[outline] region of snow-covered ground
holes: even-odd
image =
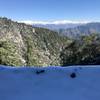
[[[64,68],[58,67],[39,68],[12,68],[8,67],[0,66],[0,100],[100,100],[100,66],[76,66]]]

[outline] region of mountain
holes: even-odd
[[[33,24],[33,26],[37,27],[46,28],[52,30],[56,31],[54,30],[58,31],[60,29],[75,28],[74,27],[81,25],[79,24],[75,23],[77,24],[69,23],[65,23],[67,24],[44,24],[46,25],[42,24]]]
[[[100,100],[100,66],[76,66],[65,68],[57,67],[39,68],[11,68],[3,66],[0,66],[0,75],[1,73],[0,80],[0,99],[3,100]]]
[[[0,63],[1,65],[20,66],[39,66],[43,67],[50,66],[60,66],[79,65],[96,65],[100,64],[100,34],[98,34],[100,30],[99,26],[100,24],[98,23],[90,23],[85,25],[79,26],[78,26],[75,28],[65,29],[67,30],[71,30],[64,32],[66,33],[65,35],[61,32],[56,32],[49,29],[37,27],[33,27],[32,25],[28,25],[23,23],[19,23],[6,18],[0,18]],[[73,38],[68,38],[71,37],[74,36]],[[68,36],[68,32],[70,36]],[[72,34],[69,33],[72,32]]]
[[[63,35],[67,36],[71,38],[76,38],[80,36],[87,35],[89,35],[93,33],[99,33],[100,35],[100,23],[99,22],[95,22],[93,23],[89,23],[82,25],[77,26],[73,28],[61,29],[59,29],[59,32],[62,36]],[[61,34],[61,33],[62,33],[63,34]]]
[[[100,33],[100,22],[94,22],[88,23],[89,22],[85,23],[67,23],[59,24],[61,23],[55,24],[51,24],[53,23],[47,24],[34,24],[33,26],[45,28],[50,29],[56,31],[61,35],[68,36],[66,37],[72,38],[76,38],[81,36],[82,35],[89,35],[93,33]]]
[[[69,43],[70,40],[66,37],[58,36],[60,35],[56,32],[48,29],[34,27],[31,25],[27,25],[23,23],[21,23],[15,22],[9,19],[5,18],[0,18],[0,64],[4,65],[19,66],[41,66],[60,65],[59,60],[59,55],[62,48],[65,44]]]
[[[82,36],[78,39],[73,39],[73,42],[69,44],[69,45],[64,48],[63,49],[60,54],[61,64],[61,65],[65,66],[78,65],[100,65],[100,34],[97,34],[96,33],[86,36]]]

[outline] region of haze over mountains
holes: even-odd
[[[51,21],[31,21],[25,20],[27,21],[18,21],[21,22],[35,26],[39,27],[46,28],[54,30],[63,29],[71,28],[81,25],[91,22],[89,21],[75,21],[65,20]]]
[[[44,24],[46,25],[42,24],[33,24],[33,26],[38,27],[47,28],[53,30],[65,29],[69,28],[73,28],[82,24],[75,24],[69,23],[67,24]]]

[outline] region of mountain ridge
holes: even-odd
[[[0,18],[0,55],[0,63],[5,65],[20,66],[27,66],[25,65],[32,66],[44,66],[55,65],[59,65],[59,54],[62,47],[65,43],[67,43],[68,38],[67,37],[63,37],[59,36],[57,32],[52,31],[48,29],[41,28],[37,28],[30,25],[25,25],[27,24],[14,22],[12,20],[5,18]]]

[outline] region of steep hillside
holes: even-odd
[[[0,67],[0,99],[3,100],[100,100],[100,66],[76,66],[65,68],[58,67],[40,68],[12,68],[1,66]]]
[[[91,34],[87,36],[87,35],[82,36],[77,40],[78,39],[73,40],[73,42],[64,48],[63,49],[60,54],[61,64],[62,66],[75,65],[100,65],[100,34],[99,34],[93,33],[95,34]]]
[[[30,25],[27,25],[23,23],[19,23],[11,21],[10,19],[4,18],[0,18],[0,64],[4,65],[19,66],[44,66],[55,65],[59,65],[59,55],[62,48],[65,44],[70,42],[70,40],[68,40],[68,38],[60,36],[59,36],[57,32],[51,31],[47,29],[41,28],[36,28]]]

